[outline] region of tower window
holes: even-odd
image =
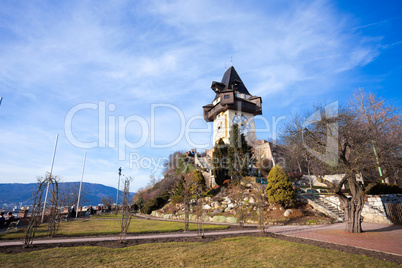
[[[224,99],[229,99],[230,97],[230,95],[228,94],[226,95],[224,95]]]

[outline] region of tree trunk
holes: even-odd
[[[238,191],[237,196],[237,206],[236,213],[238,226],[239,228],[243,228],[244,226],[244,212],[243,205],[244,201],[243,199],[244,197],[243,192],[243,188],[241,184],[241,182],[239,179],[239,184],[236,188],[236,191]]]
[[[340,207],[344,210],[345,216],[346,226],[345,231],[352,233],[362,233],[361,223],[363,219],[361,215],[362,210],[364,205],[364,191],[361,185],[359,185],[355,178],[353,174],[351,175],[346,175],[341,181],[337,187],[335,192],[339,198],[341,206]],[[342,185],[348,180],[351,194],[351,198],[346,196],[341,192]]]
[[[298,169],[299,167],[299,172],[302,173],[301,164],[300,166],[300,162],[297,158]]]
[[[189,220],[190,204],[190,200],[185,199],[185,205],[184,203],[185,209],[185,216],[184,225],[185,223],[184,230],[185,232],[189,231]]]
[[[345,231],[352,233],[361,233],[362,231],[361,225],[362,219],[361,213],[364,205],[364,195],[362,194],[357,194],[360,196],[355,196],[351,198],[346,198],[346,201],[344,198],[340,198],[341,203],[341,207],[344,211],[345,215],[346,226]]]

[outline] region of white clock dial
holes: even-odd
[[[240,133],[244,135],[248,135],[248,134],[250,130],[250,124],[248,120],[245,116],[236,115],[233,119],[232,122],[233,124],[237,124],[239,125]]]

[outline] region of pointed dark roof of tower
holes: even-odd
[[[218,97],[220,92],[229,91],[237,91],[240,93],[251,95],[248,91],[238,74],[233,66],[231,66],[224,74],[221,82],[216,82],[214,81],[211,86],[212,89],[217,93],[216,98]]]
[[[221,82],[223,84],[225,84],[225,89],[231,89],[233,85],[237,85],[237,87],[238,88],[234,89],[240,93],[242,93],[250,95],[250,94],[244,84],[233,66],[231,66],[224,74],[224,75]]]

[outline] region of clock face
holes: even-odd
[[[216,130],[217,134],[218,137],[220,138],[224,132],[223,130],[223,126],[222,122],[219,122]]]
[[[237,115],[233,118],[232,122],[233,124],[237,124],[239,125],[240,133],[244,135],[248,135],[248,134],[250,130],[250,124],[248,120],[245,116]]]

